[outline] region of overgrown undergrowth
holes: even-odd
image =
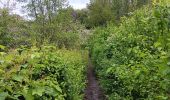
[[[0,52],[0,99],[2,100],[6,99],[6,100],[10,99],[11,100],[37,100],[35,99],[42,100],[75,100],[79,100],[83,98],[83,93],[85,86],[85,68],[87,60],[86,55],[86,51],[66,50],[59,50],[57,49],[53,46],[44,46],[39,49],[35,47],[21,51],[20,49],[16,50],[12,50],[8,52]],[[1,48],[2,50],[2,45]]]
[[[144,100],[142,99],[149,100],[169,100],[170,80],[169,55],[169,41],[170,9],[166,4],[158,4],[153,7],[152,10],[148,7],[143,8],[134,12],[130,18],[125,18],[127,17],[122,18],[122,21],[118,27],[110,25],[106,28],[100,29],[102,28],[97,28],[90,40],[90,50],[92,57],[93,61],[96,66],[96,71],[101,84],[109,100]]]

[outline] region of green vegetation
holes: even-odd
[[[101,29],[97,28],[90,40],[90,48],[93,60],[96,65],[96,71],[101,84],[107,95],[110,100],[137,100],[141,99],[152,100],[152,99],[157,100],[165,100],[169,99],[170,80],[169,55],[169,32],[170,26],[169,28],[170,21],[169,19],[170,15],[170,11],[169,6],[158,4],[156,4],[150,11],[147,6],[141,9],[134,12],[130,18],[125,17],[121,19],[122,21],[119,26],[116,27],[112,25],[108,25],[107,28]]]
[[[85,78],[84,73],[85,69],[86,61],[81,58],[83,58],[81,54],[81,52],[73,50],[74,51],[63,50],[59,50],[52,46],[42,46],[41,50],[35,47],[30,48],[32,49],[27,49],[21,52],[20,54],[19,50],[13,50],[7,53],[3,52],[0,53],[0,80],[1,78],[0,85],[0,100],[4,100],[4,98],[12,100],[20,99],[35,100],[33,99],[50,100],[54,99],[57,100],[63,100],[67,99],[72,100],[77,100],[82,99],[83,95],[83,91],[85,87]],[[3,46],[0,48],[3,49]]]
[[[68,0],[16,0],[16,2],[27,4],[23,8],[27,11],[30,20],[23,18],[19,15],[13,13],[9,7],[0,8],[0,100],[83,100],[84,96],[84,92],[86,85],[86,68],[89,54],[95,66],[95,70],[97,77],[105,95],[108,100],[170,100],[170,17],[170,0],[91,0],[86,9],[76,10],[67,4]]]
[[[0,100],[79,100],[83,99],[84,94],[83,92],[85,88],[86,83],[85,78],[85,73],[87,62],[88,56],[87,58],[88,52],[82,48],[80,49],[82,44],[81,41],[81,30],[83,30],[83,26],[77,21],[75,19],[73,15],[74,9],[70,7],[65,7],[65,1],[61,0],[30,0],[29,2],[22,0],[18,2],[25,2],[29,3],[24,7],[28,9],[31,20],[26,20],[18,15],[11,14],[11,12],[9,8],[0,9]]]
[[[89,5],[88,6],[89,11],[88,16],[88,18],[84,17],[85,20],[86,18],[88,23],[85,23],[87,27],[93,28],[97,26],[97,27],[100,26],[107,26],[107,23],[110,22],[116,24],[118,24],[120,22],[120,18],[123,16],[129,16],[130,13],[141,7],[146,4],[152,5],[151,4],[151,0],[89,0],[91,1]]]

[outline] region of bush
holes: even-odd
[[[160,5],[156,5],[152,11],[148,11],[148,8],[146,7],[135,12],[133,14],[130,18],[122,18],[122,21],[118,27],[110,25],[104,29],[97,29],[92,37],[90,43],[90,47],[92,58],[96,65],[96,71],[100,80],[100,83],[105,91],[106,95],[107,95],[109,100],[115,100],[113,99],[120,100],[124,99],[127,100],[149,99],[165,100],[169,99],[168,92],[170,89],[169,85],[170,71],[169,65],[167,65],[169,57],[169,49],[168,51],[169,45],[169,28],[170,21],[169,19],[170,15],[169,11],[170,11],[169,7]]]
[[[87,60],[82,59],[82,56],[80,51],[76,51],[58,50],[54,47],[52,46],[44,46],[40,48],[42,49],[35,48],[37,47],[33,47],[30,49],[26,49],[19,53],[17,50],[11,50],[11,51],[7,53],[1,52],[0,59],[0,99],[3,100],[7,99],[14,100],[24,100],[22,99],[31,100],[37,99],[46,100],[63,100],[67,99],[72,100],[78,100],[83,98],[83,91],[85,87],[85,78],[84,74],[85,66],[85,61]]]

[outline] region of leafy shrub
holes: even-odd
[[[169,37],[170,11],[169,7],[164,5],[156,5],[150,12],[147,7],[139,10],[133,13],[133,15],[129,18],[123,17],[121,24],[117,27],[110,25],[105,29],[97,29],[91,39],[90,44],[90,49],[92,57],[96,65],[96,71],[100,80],[102,86],[109,99],[110,100],[123,100],[121,99],[130,100],[146,99],[153,100],[151,99],[161,100],[165,100],[169,99],[168,94],[170,82],[169,77],[170,79],[170,69],[168,65],[167,65],[169,57]]]
[[[21,52],[19,54],[17,50],[13,50],[7,53],[2,53],[0,56],[0,99],[3,100],[7,99],[18,100],[24,100],[22,99],[31,100],[35,100],[39,99],[44,100],[63,100],[67,99],[72,100],[78,100],[83,98],[82,92],[85,86],[85,75],[84,77],[85,62],[82,58],[81,53],[80,51],[76,51],[58,50],[55,47],[51,46],[44,46],[40,48],[42,49],[35,48],[37,47],[33,47],[30,49],[24,50]]]

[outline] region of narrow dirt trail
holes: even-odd
[[[87,85],[85,92],[85,96],[84,100],[106,100],[104,97],[103,93],[96,78],[94,68],[90,59],[89,57],[88,67],[87,72],[87,82],[88,80]]]

